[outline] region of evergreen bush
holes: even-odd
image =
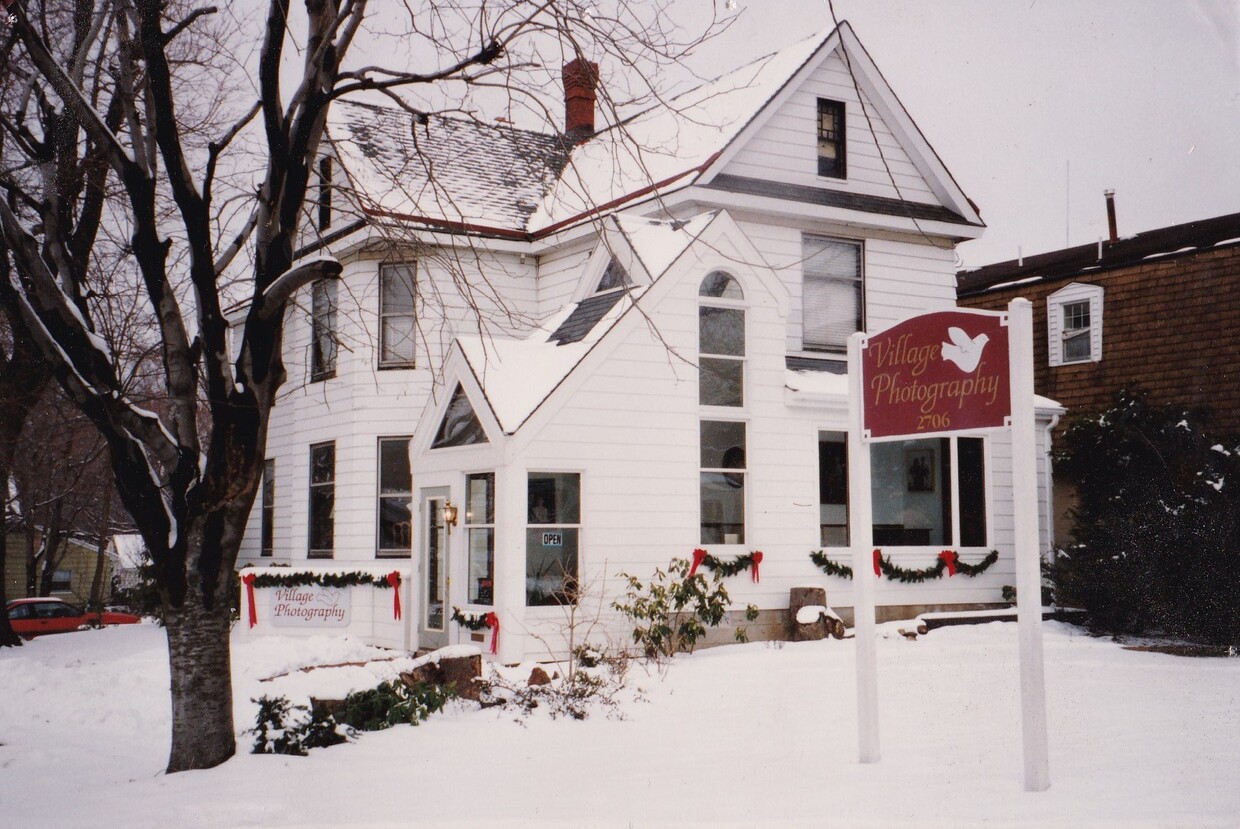
[[[706,634],[706,628],[721,625],[730,604],[729,594],[722,583],[724,576],[719,569],[712,571],[709,578],[701,572],[690,575],[690,561],[673,557],[667,572],[657,567],[653,576],[646,582],[626,573],[619,574],[628,581],[624,599],[613,602],[613,608],[622,613],[633,625],[632,640],[640,646],[646,657],[657,660],[669,657],[682,650],[692,652],[698,640]]]
[[[1216,644],[1240,644],[1240,441],[1208,436],[1200,424],[1204,417],[1174,408],[1151,406],[1139,392],[1121,391],[1113,407],[1101,415],[1078,418],[1065,432],[1056,468],[1076,487],[1078,504],[1073,514],[1075,544],[1059,552],[1054,569],[1060,600],[1085,607],[1093,625],[1108,632],[1169,634]]]

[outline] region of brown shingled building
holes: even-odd
[[[1073,414],[1103,411],[1121,388],[1140,388],[1153,403],[1209,410],[1208,428],[1217,434],[1240,435],[1240,217],[1237,213],[1117,238],[1112,219],[1112,239],[958,272],[958,305],[982,309],[1002,309],[1016,296],[1034,302],[1035,391],[1058,401]],[[1056,539],[1063,542],[1069,529],[1058,495],[1068,489],[1057,482]]]

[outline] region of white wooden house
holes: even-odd
[[[570,113],[564,136],[344,102],[333,110],[318,233],[305,255],[329,251],[345,264],[340,282],[312,286],[286,320],[288,383],[271,422],[266,483],[243,546],[242,565],[287,564],[297,571],[400,575],[403,613],[371,586],[357,587],[347,628],[382,643],[421,649],[479,639],[451,617],[495,615],[501,626],[498,657],[509,662],[559,651],[567,580],[588,589],[590,608],[605,607],[620,588],[619,571],[642,576],[701,547],[722,561],[762,551],[760,582],[743,573],[726,583],[738,608],[756,603],[768,628],[783,624],[791,586],[821,582],[833,607],[849,608],[851,581],[824,573],[808,557],[815,549],[848,562],[848,544],[879,547],[901,568],[927,568],[945,548],[972,564],[998,549],[1000,559],[983,574],[907,584],[883,579],[876,594],[881,614],[993,604],[1014,578],[1010,446],[1004,434],[935,438],[873,446],[874,527],[848,527],[845,439],[849,425],[844,343],[854,330],[880,330],[911,315],[955,307],[954,245],[981,234],[983,222],[846,24],[757,61],[612,129],[593,130],[591,67],[578,60],[564,69]],[[1062,409],[1039,400],[1039,454],[1049,464],[1049,429]],[[257,590],[255,631],[262,631],[276,599],[272,590]],[[1049,476],[1041,469],[1042,516],[1049,501]]]

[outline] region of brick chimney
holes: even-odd
[[[1108,220],[1109,240],[1110,244],[1115,244],[1118,240],[1116,209],[1114,197],[1116,192],[1112,189],[1106,189],[1104,192]]]
[[[563,66],[562,73],[566,108],[565,135],[575,142],[585,140],[594,134],[596,93],[598,78],[598,64],[579,57]]]

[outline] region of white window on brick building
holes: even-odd
[[[1102,357],[1102,322],[1104,289],[1100,286],[1077,283],[1071,283],[1047,297],[1048,361],[1050,366],[1059,366],[1100,361]]]

